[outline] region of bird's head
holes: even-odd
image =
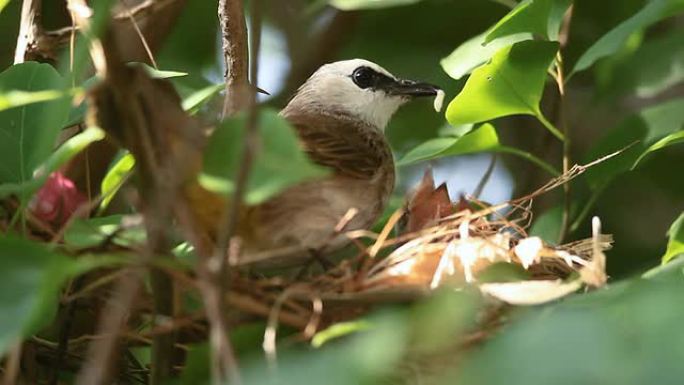
[[[357,118],[383,131],[392,116],[400,106],[414,97],[425,96],[435,96],[440,89],[431,84],[397,78],[386,70],[373,62],[361,59],[354,59],[330,63],[322,66],[302,85],[288,105],[288,109],[304,109],[326,113],[340,113]]]

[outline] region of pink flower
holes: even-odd
[[[58,225],[63,225],[72,216],[79,206],[87,201],[86,197],[78,190],[72,180],[66,177],[60,172],[55,172],[50,175],[45,183],[33,198],[29,205],[30,212],[37,218],[47,223]]]

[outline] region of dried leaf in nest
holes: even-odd
[[[428,168],[425,172],[423,178],[413,194],[407,203],[407,215],[408,219],[407,232],[413,232],[418,231],[436,223],[437,220],[448,216],[455,213],[457,209],[451,202],[446,184],[442,184],[435,189],[432,170]]]

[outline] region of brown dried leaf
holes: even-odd
[[[450,199],[447,187],[444,183],[435,189],[433,175],[431,169],[427,169],[424,174],[423,179],[416,189],[414,194],[409,200],[407,204],[408,208],[407,212],[408,220],[407,232],[415,232],[431,226],[435,224],[437,220],[453,214],[457,211]]]

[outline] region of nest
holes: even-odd
[[[283,323],[303,329],[305,339],[324,325],[356,317],[377,304],[400,301],[411,301],[425,296],[437,289],[475,287],[486,297],[500,303],[515,305],[535,305],[555,300],[584,288],[595,288],[606,284],[605,251],[611,247],[612,237],[601,233],[599,218],[592,219],[593,237],[560,245],[552,245],[526,232],[532,220],[531,206],[535,198],[565,183],[585,170],[589,166],[577,166],[526,197],[493,206],[473,198],[462,197],[458,203],[451,203],[444,185],[435,188],[431,173],[427,172],[422,182],[405,206],[393,214],[379,234],[362,231],[346,232],[347,237],[359,248],[356,257],[343,260],[335,267],[307,277],[248,278],[244,276],[236,277],[229,300],[235,306],[249,312],[269,316],[270,324]],[[515,277],[489,274],[500,267],[524,273]],[[362,239],[372,240],[369,247]]]

